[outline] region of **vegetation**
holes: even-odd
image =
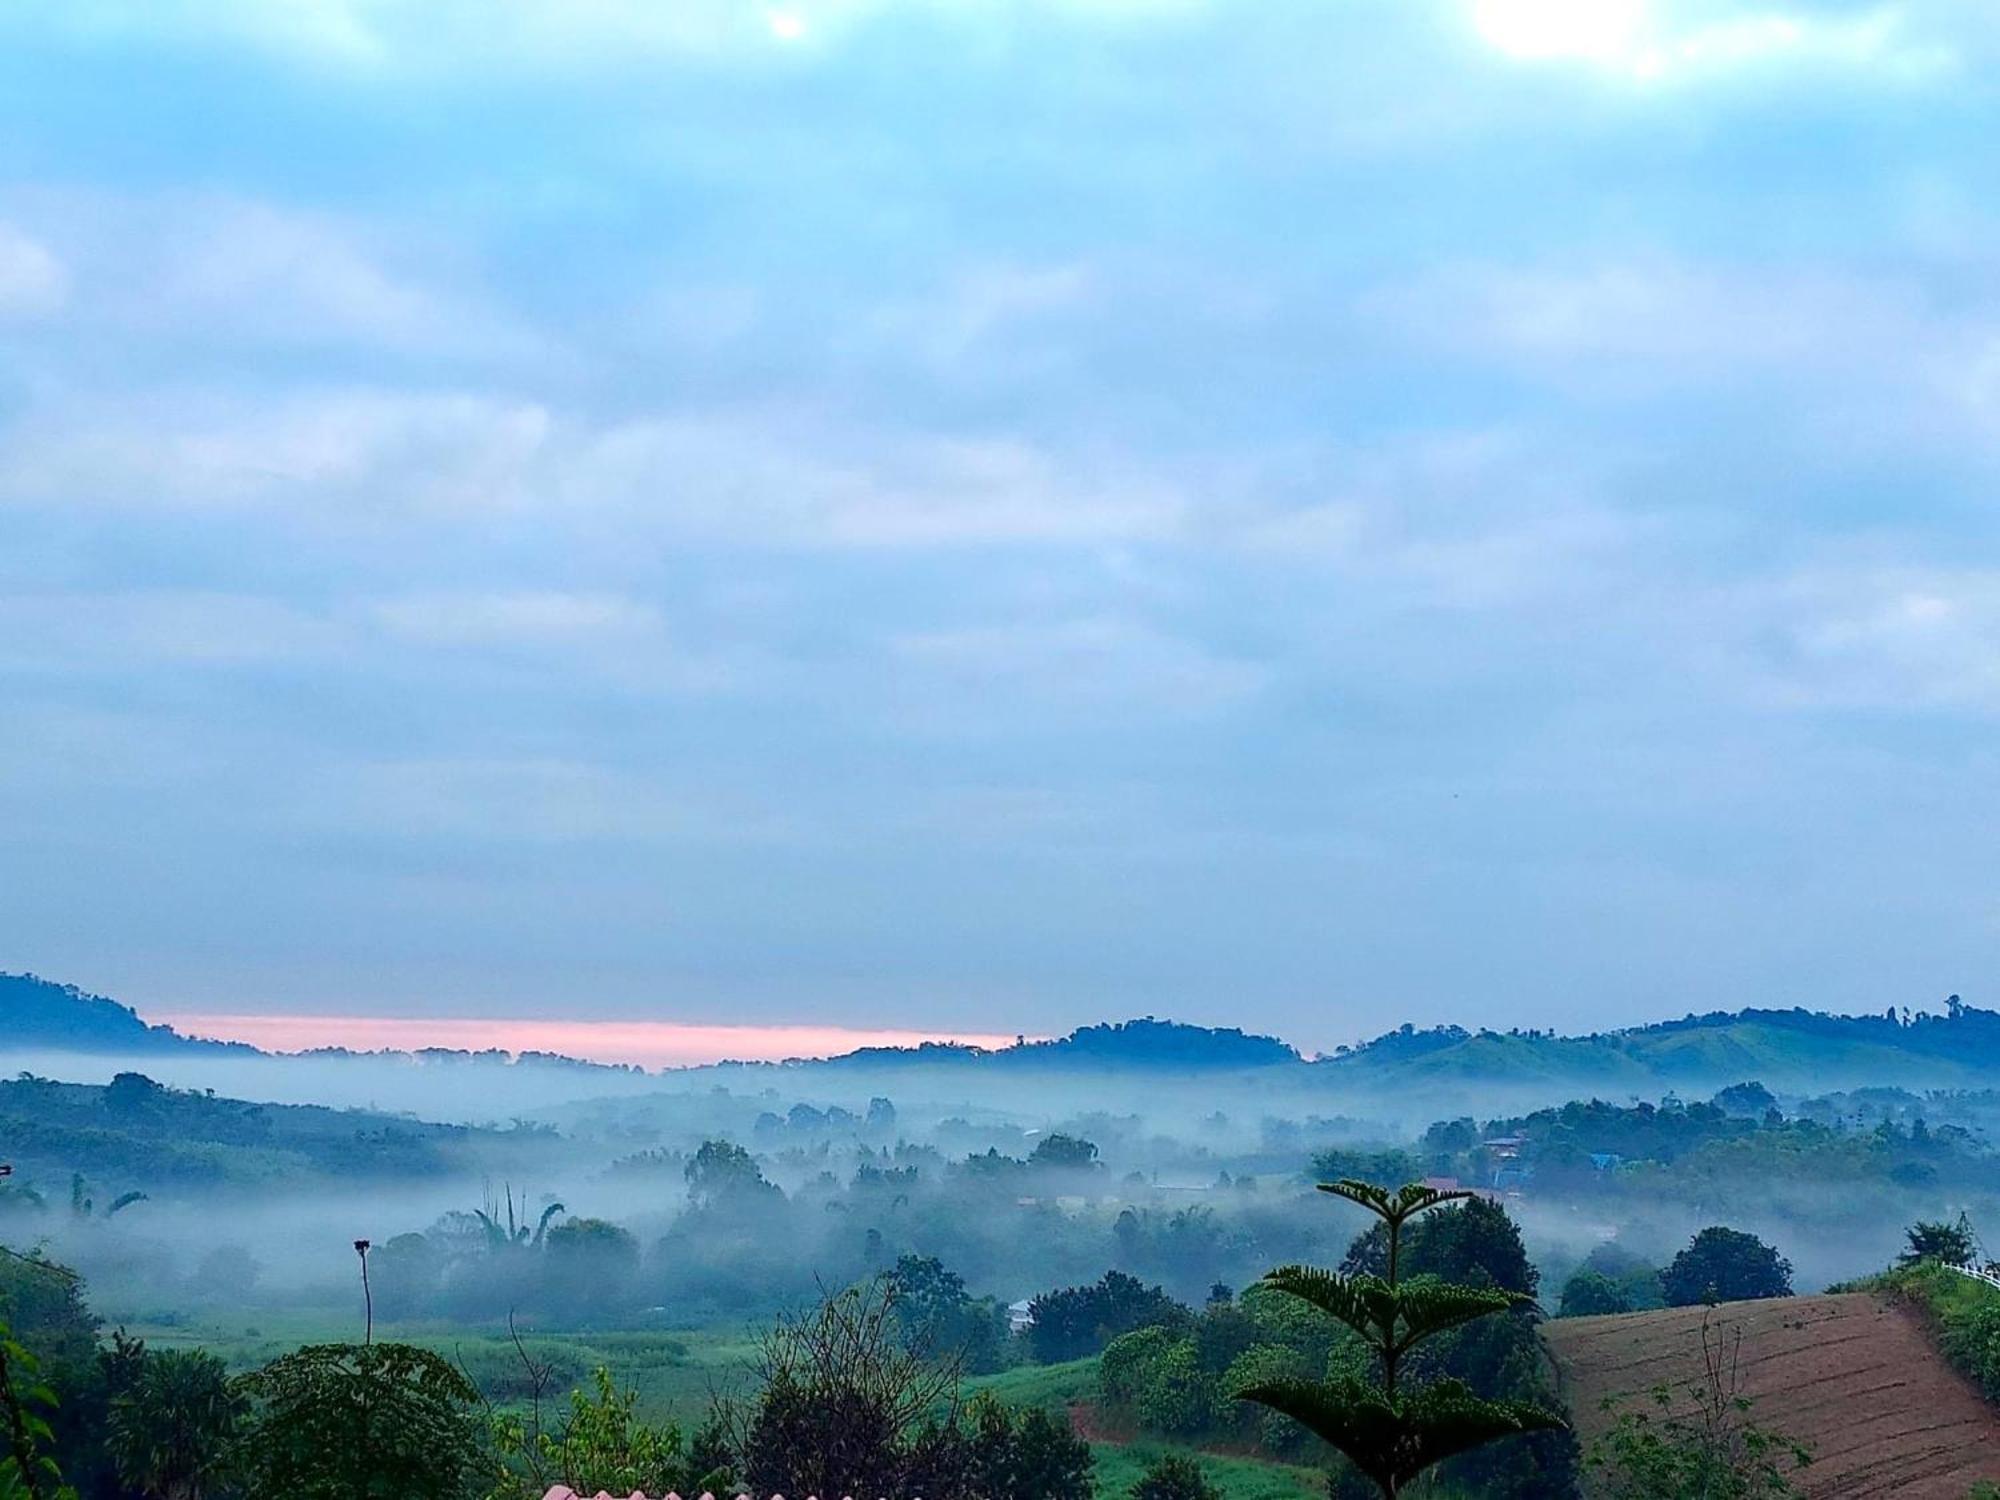
[[[1791,1264],[1756,1236],[1721,1226],[1712,1226],[1699,1232],[1662,1272],[1660,1280],[1667,1304],[1673,1306],[1791,1296]]]
[[[1705,1320],[1701,1332],[1703,1374],[1679,1392],[1663,1386],[1652,1391],[1648,1402],[1619,1412],[1614,1427],[1593,1445],[1589,1463],[1607,1500],[1783,1500],[1798,1493],[1791,1479],[1812,1460],[1805,1446],[1750,1421],[1751,1402],[1741,1394],[1741,1332],[1729,1336]]]
[[[1406,1282],[1401,1275],[1401,1242],[1407,1222],[1459,1196],[1411,1184],[1394,1193],[1356,1180],[1323,1185],[1324,1190],[1364,1207],[1383,1222],[1384,1272],[1347,1274],[1291,1265],[1269,1273],[1265,1283],[1320,1310],[1347,1328],[1370,1354],[1372,1365],[1367,1375],[1349,1373],[1318,1381],[1289,1376],[1250,1384],[1237,1397],[1267,1406],[1311,1430],[1392,1498],[1413,1479],[1445,1459],[1503,1437],[1562,1426],[1561,1419],[1539,1405],[1479,1398],[1463,1382],[1447,1377],[1414,1388],[1398,1383],[1406,1364],[1426,1341],[1481,1317],[1510,1312],[1523,1295],[1497,1288],[1454,1284],[1422,1275]]]

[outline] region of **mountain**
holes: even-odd
[[[2000,1013],[1968,1007],[1952,995],[1943,1015],[1890,1010],[1878,1015],[1840,1016],[1798,1008],[1715,1012],[1584,1036],[1560,1036],[1552,1032],[1402,1028],[1313,1065],[1333,1077],[1372,1087],[1412,1087],[1470,1084],[1523,1085],[1554,1083],[1579,1091],[1707,1087],[1757,1078],[1768,1085],[1816,1092],[1868,1083],[1936,1085],[1993,1081],[2000,1073]]]
[[[1145,1017],[1122,1022],[1086,1025],[1061,1038],[1020,1043],[1001,1049],[985,1049],[961,1044],[929,1043],[913,1048],[878,1047],[861,1049],[824,1062],[850,1066],[892,1066],[902,1063],[954,1063],[1006,1068],[1077,1069],[1131,1068],[1194,1071],[1258,1068],[1301,1063],[1301,1053],[1276,1038],[1248,1033],[1236,1028],[1210,1028]]]
[[[166,1025],[148,1025],[129,1007],[107,998],[30,974],[0,974],[0,1037],[8,1048],[33,1048],[85,1052],[140,1053],[194,1048],[255,1053],[254,1047],[186,1038]]]

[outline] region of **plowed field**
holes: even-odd
[[[1915,1312],[1871,1294],[1842,1294],[1726,1304],[1712,1310],[1711,1327],[1727,1333],[1740,1328],[1740,1393],[1753,1401],[1752,1421],[1811,1445],[1815,1460],[1795,1481],[1814,1500],[1856,1500],[1891,1496],[1904,1500],[1961,1500],[1978,1479],[2000,1480],[2000,1416],[1933,1349]],[[1599,1410],[1604,1397],[1641,1396],[1663,1381],[1677,1388],[1701,1378],[1703,1308],[1551,1321],[1543,1327],[1568,1400],[1586,1442],[1610,1420]]]

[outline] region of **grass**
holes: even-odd
[[[1090,1357],[1060,1364],[1019,1366],[996,1374],[971,1378],[966,1383],[968,1393],[985,1390],[1008,1405],[1051,1407],[1065,1406],[1095,1396],[1098,1386],[1098,1357]]]
[[[1935,1264],[1901,1267],[1856,1285],[1855,1289],[1885,1290],[1911,1301],[1923,1311],[1933,1340],[1950,1364],[1976,1383],[1989,1401],[2000,1403],[2000,1291],[1981,1281]]]
[[[1325,1500],[1326,1482],[1324,1471],[1245,1458],[1208,1454],[1148,1440],[1128,1445],[1092,1443],[1098,1500],[1122,1500],[1152,1462],[1166,1452],[1178,1453],[1196,1459],[1225,1500]]]
[[[525,1333],[522,1339],[532,1357],[552,1367],[551,1393],[558,1401],[602,1364],[620,1385],[638,1391],[642,1413],[649,1419],[698,1419],[713,1390],[745,1390],[756,1346],[751,1334],[710,1331]],[[1176,1452],[1196,1458],[1225,1500],[1322,1500],[1326,1485],[1321,1471],[1246,1458],[1211,1454],[1149,1439],[1130,1444],[1092,1443],[1098,1500],[1123,1500],[1149,1464],[1163,1453]],[[260,1313],[255,1316],[198,1320],[172,1325],[129,1324],[128,1331],[161,1348],[202,1347],[222,1358],[232,1371],[248,1371],[308,1343],[345,1340],[356,1336],[350,1322],[305,1314]],[[505,1330],[447,1331],[423,1325],[377,1327],[377,1336],[417,1344],[452,1358],[497,1405],[519,1405],[528,1393],[518,1354]],[[967,1394],[984,1389],[1008,1404],[1063,1407],[1096,1394],[1099,1360],[1093,1357],[1050,1366],[1025,1366],[967,1380]]]
[[[619,1385],[637,1391],[643,1413],[654,1420],[670,1414],[697,1419],[713,1393],[744,1388],[757,1347],[752,1336],[721,1331],[593,1332],[523,1334],[523,1343],[532,1358],[550,1367],[549,1393],[559,1400],[573,1387],[585,1384],[596,1367],[605,1366]],[[337,1326],[306,1316],[259,1316],[253,1319],[193,1321],[173,1326],[129,1325],[127,1331],[160,1348],[201,1347],[219,1356],[233,1372],[253,1369],[304,1344],[353,1338],[355,1331],[344,1322]],[[430,1349],[457,1363],[487,1397],[504,1406],[527,1400],[531,1384],[511,1338],[504,1330],[442,1331],[422,1325],[378,1327],[376,1334]]]

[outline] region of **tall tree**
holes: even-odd
[[[109,1429],[110,1451],[124,1485],[156,1500],[201,1500],[221,1473],[247,1403],[232,1384],[221,1360],[203,1350],[145,1352],[125,1388],[111,1402]]]
[[[1384,1245],[1384,1274],[1347,1274],[1291,1264],[1268,1273],[1263,1283],[1312,1305],[1353,1331],[1373,1355],[1372,1378],[1349,1374],[1322,1381],[1282,1379],[1251,1386],[1235,1394],[1289,1416],[1341,1453],[1387,1497],[1396,1497],[1413,1478],[1445,1459],[1503,1437],[1564,1426],[1561,1417],[1531,1403],[1483,1400],[1461,1381],[1446,1378],[1412,1389],[1401,1380],[1408,1355],[1426,1340],[1482,1317],[1504,1312],[1527,1300],[1522,1294],[1494,1288],[1457,1285],[1426,1276],[1405,1281],[1401,1274],[1404,1235],[1412,1220],[1434,1208],[1473,1196],[1408,1184],[1396,1192],[1351,1178],[1319,1187],[1366,1209],[1381,1221]]]
[[[1755,1235],[1721,1226],[1712,1226],[1699,1232],[1662,1272],[1661,1283],[1667,1304],[1672,1306],[1792,1296],[1791,1263]]]

